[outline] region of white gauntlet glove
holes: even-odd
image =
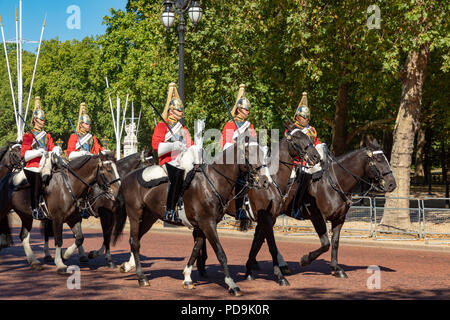
[[[187,148],[186,147],[181,141],[177,141],[175,142],[168,142],[160,143],[158,147],[158,156],[164,155],[165,154],[169,152],[176,151],[183,151]]]
[[[30,150],[26,151],[25,154],[24,158],[26,162],[27,162],[33,159],[38,157],[42,157],[45,153],[45,150],[41,148],[40,149]]]
[[[55,146],[52,151],[52,153],[57,155],[60,156],[61,156],[62,152],[62,151],[61,147],[57,146]]]
[[[87,155],[91,155],[91,153],[85,150],[80,150],[82,151],[72,151],[69,156],[69,161],[71,161],[79,157]]]

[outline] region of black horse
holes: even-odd
[[[331,248],[331,262],[330,266],[332,275],[341,278],[348,278],[345,272],[338,264],[338,253],[340,232],[345,221],[346,215],[351,205],[351,192],[357,184],[362,183],[379,192],[393,192],[397,185],[388,161],[376,140],[366,143],[366,147],[346,154],[336,159],[328,150],[325,154],[322,177],[312,182],[303,201],[301,213],[303,218],[311,220],[321,242],[321,247],[303,256],[300,261],[300,265],[304,267],[308,265],[323,253],[329,251],[330,243],[327,233],[326,221],[330,221],[332,229]],[[246,266],[247,270],[247,275],[251,275],[252,266],[256,261],[256,256],[264,241],[264,235],[260,230],[256,230],[252,246]],[[284,212],[287,216],[291,214],[297,186],[290,191]]]
[[[88,257],[84,253],[83,245],[79,245],[78,249],[80,256],[80,262],[87,262],[92,259],[105,255],[106,265],[111,268],[117,267],[112,259],[110,251],[110,242],[116,211],[115,201],[96,183],[85,197],[84,204],[84,210],[88,211],[90,215],[101,218],[100,219],[104,241],[100,249],[89,252]],[[136,169],[154,164],[153,153],[153,149],[135,153],[121,159],[116,162],[119,177],[123,179],[127,174]],[[53,235],[52,221],[47,219],[42,222],[42,230],[44,234],[44,250],[45,254],[44,261],[49,262],[54,261],[50,254],[48,242]],[[110,155],[107,159],[111,159]]]
[[[24,165],[24,161],[21,155],[21,142],[7,142],[7,146],[0,149],[0,179],[10,172],[22,169]],[[6,218],[0,219],[0,249],[9,247],[13,244],[9,222],[9,217],[7,214]]]
[[[228,286],[229,293],[237,296],[241,295],[239,287],[235,283],[230,274],[225,253],[219,239],[217,232],[217,223],[221,221],[224,214],[224,210],[232,199],[235,186],[239,177],[244,174],[246,186],[257,187],[263,187],[267,185],[267,177],[257,173],[265,169],[262,160],[264,156],[260,148],[251,143],[247,143],[244,149],[243,141],[237,143],[216,157],[215,162],[209,165],[201,165],[194,169],[195,174],[184,192],[184,208],[186,223],[201,230],[212,246],[224,270],[225,282]],[[128,215],[130,225],[130,245],[132,253],[132,259],[136,267],[139,285],[148,286],[149,282],[142,270],[139,254],[141,238],[158,219],[162,219],[165,211],[164,207],[167,197],[167,183],[162,183],[149,189],[143,186],[138,182],[140,170],[136,170],[123,179],[119,195],[123,196],[123,203],[120,208],[115,227],[114,234],[115,242],[122,231]],[[249,154],[257,154],[256,165],[249,162]],[[185,274],[191,271],[186,267]],[[186,287],[192,283],[184,283]]]
[[[320,161],[320,155],[314,147],[309,137],[299,130],[291,131],[294,129],[289,126],[287,132],[280,142],[278,150],[273,150],[271,157],[271,164],[277,164],[278,169],[272,177],[273,183],[266,189],[252,189],[247,192],[251,207],[253,219],[257,221],[257,228],[263,233],[265,238],[268,239],[269,248],[273,260],[274,272],[280,285],[287,285],[289,284],[281,272],[279,259],[273,233],[273,224],[283,207],[289,191],[288,181],[292,171],[294,159],[303,158],[308,159],[309,164],[314,165]],[[195,245],[190,259],[188,263],[188,267],[193,265],[199,253],[203,256],[197,260],[197,266],[198,270],[202,276],[206,276],[206,272],[204,262],[206,259],[206,247],[200,231],[194,230]],[[227,209],[226,213],[233,216],[235,215],[235,202]]]
[[[75,249],[82,244],[84,239],[81,229],[81,217],[78,211],[78,199],[92,186],[97,183],[110,194],[117,194],[118,185],[114,182],[119,181],[114,162],[106,159],[102,156],[83,156],[67,165],[60,163],[61,167],[55,172],[43,192],[47,207],[52,221],[56,247],[55,263],[57,267],[57,272],[66,273],[67,267],[63,262],[63,258],[68,259]],[[22,220],[22,227],[20,235],[28,261],[33,269],[42,270],[40,262],[35,257],[29,243],[30,236],[33,220],[30,207],[30,193],[28,184],[16,190],[12,183],[13,174],[9,173],[0,180],[0,219],[4,219],[12,208]],[[76,239],[75,244],[65,251],[64,258],[61,253],[63,223],[67,223],[71,227]]]

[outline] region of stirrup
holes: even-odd
[[[80,213],[82,219],[87,219],[91,216],[90,215],[86,209],[82,209]]]
[[[235,218],[236,216],[236,220],[247,220],[249,219],[244,209],[240,208],[236,211]]]
[[[301,212],[300,208],[295,208],[297,209],[292,208],[291,212],[291,216],[294,218],[298,220],[304,220],[302,216],[301,217]]]
[[[164,214],[164,220],[165,220],[169,222],[182,223],[182,221],[183,220],[179,219],[177,212],[174,210],[166,210]]]
[[[34,209],[32,209],[32,215],[33,219],[38,220],[43,220],[47,219],[47,218],[46,214],[42,212],[43,211],[37,208]]]

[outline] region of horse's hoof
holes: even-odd
[[[49,255],[44,257],[44,262],[50,263],[55,261],[54,260],[52,256]]]
[[[229,294],[235,296],[235,297],[239,297],[243,295],[239,288],[240,287],[236,287],[234,288],[230,288],[229,290]]]
[[[190,281],[187,281],[183,282],[183,288],[186,289],[190,290],[195,289],[195,285]]]
[[[309,260],[307,255],[306,255],[302,257],[300,261],[301,268],[302,267],[304,267],[310,264]]]
[[[57,273],[60,275],[66,275],[64,276],[70,275],[67,271],[67,267],[62,267],[64,268],[57,269]]]
[[[89,260],[90,259],[94,259],[98,256],[95,251],[90,251],[88,255]]]
[[[332,271],[332,275],[335,277],[340,278],[348,278],[348,277],[344,271],[342,270],[338,270],[333,272]]]
[[[282,280],[281,278],[278,282],[279,286],[285,287],[286,286],[290,286],[290,284],[287,279],[283,278]]]
[[[108,268],[113,269],[114,269],[118,266],[112,261],[108,261],[106,264]]]
[[[287,266],[283,266],[281,267],[280,268],[280,269],[283,275],[290,275],[291,273],[291,271],[289,267]]]
[[[120,272],[123,273],[127,273],[128,271],[126,269],[125,263],[122,263],[120,267]]]
[[[248,274],[247,276],[246,274],[246,280],[252,281],[250,280],[255,280],[255,278],[252,274]]]
[[[150,284],[148,280],[149,279],[143,278],[141,279],[139,279],[138,282],[140,287],[145,287],[150,286]]]
[[[40,271],[44,269],[43,268],[40,262],[35,262],[31,263],[31,269],[36,271]]]
[[[81,256],[79,260],[80,260],[80,263],[87,263],[89,262],[89,258],[86,256]]]

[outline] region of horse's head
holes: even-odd
[[[290,155],[294,158],[297,157],[305,159],[309,165],[313,166],[321,161],[320,155],[314,146],[310,138],[299,129],[285,123],[285,126],[287,130],[286,134],[286,138],[288,142]]]
[[[264,151],[260,146],[256,138],[247,135],[237,140],[238,158],[238,163],[241,172],[246,174],[250,186],[262,189],[267,189],[272,181],[266,162],[266,159]]]
[[[396,181],[387,159],[378,143],[376,139],[372,141],[366,141],[367,153],[368,161],[365,169],[367,177],[372,181],[376,183],[376,187],[379,191],[384,192],[391,192],[395,190],[397,186]]]
[[[118,194],[121,182],[119,173],[118,171],[115,156],[107,153],[99,154],[98,168],[97,175],[97,183],[101,189],[105,191],[107,197],[114,201],[117,194]]]
[[[21,142],[7,142],[7,146],[4,149],[3,155],[0,157],[1,159],[1,164],[2,164],[7,167],[11,171],[15,169],[22,169],[25,165],[24,159],[23,158],[21,154]]]

